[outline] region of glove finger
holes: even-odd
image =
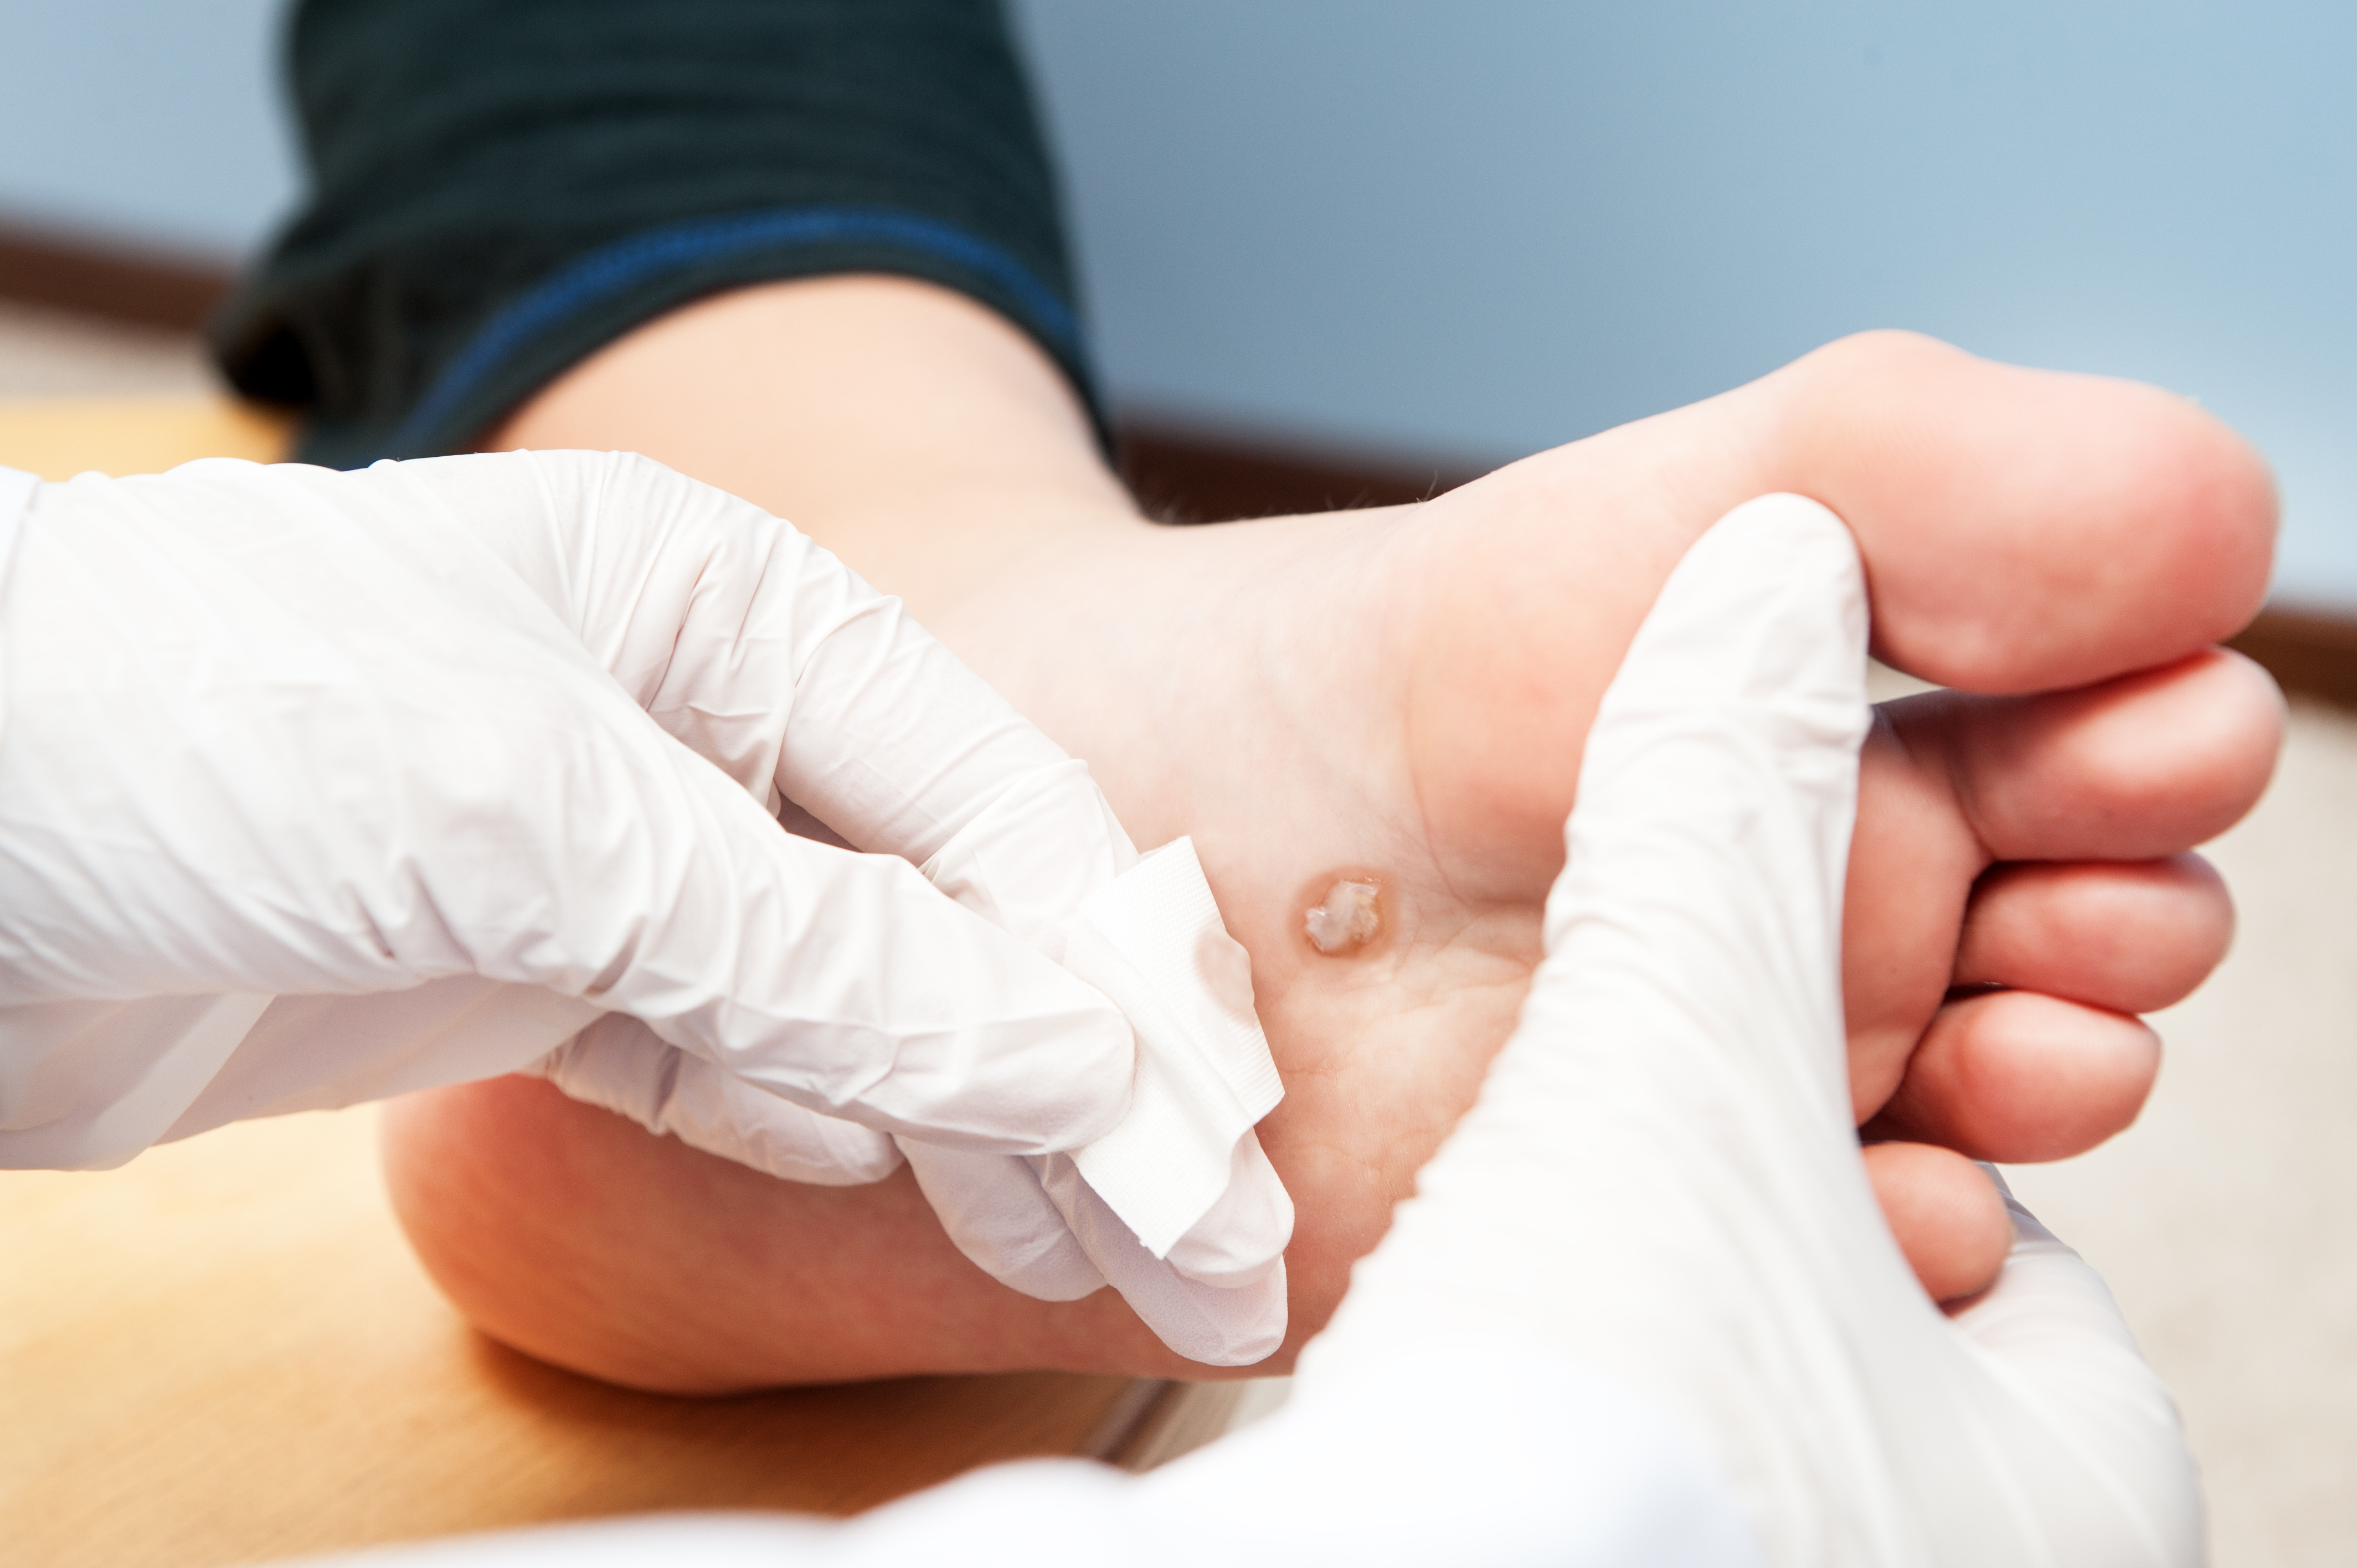
[[[1295,1211],[1289,1196],[1254,1132],[1247,1130],[1232,1150],[1229,1181],[1212,1206],[1170,1247],[1165,1261],[1182,1276],[1206,1285],[1232,1290],[1254,1283],[1282,1265],[1282,1255],[1293,1233]]]
[[[1038,1169],[1041,1186],[1088,1260],[1166,1346],[1189,1359],[1210,1366],[1246,1366],[1264,1360],[1282,1345],[1289,1317],[1286,1276],[1280,1254],[1232,1287],[1189,1278],[1166,1260],[1156,1258],[1066,1155],[1050,1155],[1027,1164]]]
[[[671,1134],[689,1145],[792,1182],[833,1186],[866,1185],[885,1178],[903,1162],[891,1137],[849,1122],[824,1116],[752,1086],[662,1041],[635,1018],[608,1014],[530,1069],[572,1098],[627,1117],[658,1135]]]
[[[556,938],[515,954],[479,953],[484,962],[522,961],[526,977],[643,1019],[657,1035],[753,1084],[823,1113],[955,1146],[1020,1155],[1082,1144],[1117,1123],[1129,1101],[1135,1047],[1130,1026],[1109,1000],[1006,933],[939,895],[905,860],[857,854],[787,835],[717,772],[666,738],[645,732],[627,750],[646,789],[614,805],[634,824],[630,832],[576,830],[561,858],[597,891],[551,910]]]
[[[1024,1159],[945,1148],[911,1138],[902,1138],[899,1144],[921,1189],[959,1251],[994,1278],[1038,1300],[1059,1301],[1080,1299],[1106,1283],[1067,1227],[1062,1214],[1048,1197],[1031,1164]]]
[[[1286,1282],[1281,1256],[1267,1261],[1247,1280],[1231,1287],[1194,1281],[1153,1255],[1062,1155],[1028,1160],[967,1154],[903,1138],[901,1145],[919,1183],[963,1254],[1006,1284],[1043,1301],[1077,1300],[1110,1282],[1149,1329],[1177,1353],[1205,1365],[1243,1366],[1264,1360],[1282,1344],[1287,1322]]]
[[[2062,1562],[2099,1562],[2123,1540],[2136,1541],[2147,1563],[2196,1560],[2204,1530],[2199,1482],[2179,1412],[2163,1382],[2144,1359],[2109,1290],[2096,1272],[2007,1192],[2004,1194],[2018,1236],[1996,1284],[1952,1320],[1956,1335],[1976,1350],[2052,1451],[2044,1473],[2084,1477],[2068,1489],[2073,1507],[2048,1510],[2047,1522]]]

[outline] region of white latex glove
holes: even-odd
[[[92,1165],[122,1160],[187,1118],[210,1079],[202,1121],[279,1107],[319,1085],[383,1090],[512,1070],[554,1042],[477,1029],[408,1046],[409,1063],[367,1062],[368,1036],[241,1030],[235,1061],[164,1033],[149,1052],[103,1050],[145,998],[220,1015],[226,999],[400,992],[451,981],[479,1008],[490,982],[534,988],[560,1039],[603,1012],[628,1011],[667,1042],[771,1094],[875,1129],[1017,1155],[1081,1147],[1119,1124],[1135,1072],[1131,1029],[1106,998],[931,888],[901,854],[925,855],[1039,769],[1074,767],[886,600],[790,528],[641,459],[517,455],[336,472],[213,460],[161,476],[43,486],[26,517],[5,591],[8,707],[0,754],[0,1004],[8,1009],[6,1156],[12,1164]],[[777,830],[774,779],[892,854],[856,856]],[[730,663],[759,665],[765,712],[740,712]]]
[[[952,1240],[1002,1283],[1047,1300],[1073,1299],[1112,1283],[1168,1345],[1206,1364],[1248,1365],[1275,1351],[1287,1323],[1283,1251],[1291,1236],[1292,1205],[1251,1129],[1282,1094],[1253,1005],[1248,955],[1230,938],[1186,840],[1141,859],[1082,763],[1070,758],[902,613],[791,528],[748,504],[637,457],[512,454],[503,468],[469,459],[465,506],[472,528],[550,605],[652,718],[773,808],[787,799],[846,843],[916,862],[940,889],[1114,998],[1138,1035],[1135,1093],[1122,1121],[1086,1143],[1016,1151],[912,1127],[893,1142],[754,1091],[737,1072],[672,1052],[630,1017],[606,1017],[558,1049],[541,1068],[568,1093],[786,1179],[845,1183],[880,1178],[905,1155]],[[380,465],[371,482],[443,484],[447,464]],[[552,491],[547,505],[496,494],[499,484]],[[1012,1079],[974,1089],[1015,1103],[1028,1090]],[[799,585],[790,607],[773,589],[780,577]]]
[[[1025,1175],[1032,1204],[979,1213],[946,1190],[952,1232],[982,1256],[1082,1251],[1020,1159],[1118,1147],[1160,1119],[1146,1087],[1213,1052],[1154,1015],[1142,1065],[1121,1012],[1053,966],[1092,895],[1121,903],[1136,854],[1086,773],[884,598],[790,527],[732,497],[625,454],[522,454],[382,465],[360,475],[213,461],[137,480],[97,477],[0,497],[0,523],[33,503],[9,582],[4,632],[14,711],[0,753],[0,1164],[93,1166],[239,1117],[345,1103],[540,1064],[565,1090],[784,1177],[833,1182],[877,1180],[900,1163],[894,1133]],[[1291,1212],[1264,1160],[1221,1202],[1261,1103],[1194,1155],[1222,1176],[1146,1260],[1157,1280],[1199,1253],[1275,1264]],[[1142,1225],[1186,1185],[1145,1181],[1137,1161],[1096,1161],[1109,1197]],[[868,856],[781,834],[768,818],[788,794]],[[1267,1319],[1266,1290],[1220,1296],[1224,1321]],[[1133,960],[1198,934],[1171,928],[1128,945]],[[981,920],[926,887],[919,860]],[[1265,1067],[1245,978],[1240,1016]]]
[[[1853,540],[1815,502],[1777,495],[1738,508],[1692,548],[1639,633],[1587,737],[1564,871],[1546,908],[1544,959],[1518,1028],[1469,1112],[1304,1362],[1304,1380],[1374,1380],[1418,1344],[1516,1344],[1587,1363],[1673,1412],[1727,1477],[1770,1562],[1795,1564],[2184,1564],[2203,1554],[2199,1490],[2173,1403],[2137,1352],[2101,1279],[2017,1206],[2017,1244],[1996,1288],[1952,1320],[1928,1301],[1893,1241],[1866,1177],[1850,1117],[1840,972],[1843,896],[1866,705],[1866,591]]]
[[[2093,1273],[2017,1207],[2018,1241],[1996,1289],[1953,1320],[1924,1299],[1874,1207],[1849,1120],[1838,969],[1841,903],[1864,705],[1864,589],[1848,534],[1815,503],[1778,496],[1740,508],[1692,550],[1634,642],[1587,745],[1566,867],[1548,906],[1545,959],[1513,1039],[1298,1370],[1289,1404],[1271,1419],[1142,1478],[1065,1460],[985,1470],[840,1526],[745,1515],[641,1520],[477,1538],[350,1560],[431,1568],[642,1563],[971,1563],[1298,1564],[1749,1568],[1757,1563],[2080,1568],[2193,1563],[2201,1556],[2199,1498],[2174,1412]]]

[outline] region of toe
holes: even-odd
[[[1968,908],[1953,983],[1959,987],[1996,986],[2040,993],[2121,1013],[2145,1013],[2169,1005],[2190,993],[2225,956],[2233,928],[2233,911],[2223,881],[2207,861],[2190,854],[2140,863],[2018,864],[1997,866],[1981,878]]]
[[[2276,504],[2271,474],[2253,448],[2187,400],[2147,385],[1995,364],[1910,334],[1876,333],[1844,340],[1808,356],[1751,388],[1772,412],[1770,441],[1783,485],[1826,502],[1857,532],[1871,575],[1878,651],[1894,665],[1944,685],[1993,693],[2072,687],[2179,658],[2236,631],[2258,608],[2271,565]]]
[[[2266,672],[2240,655],[2212,649],[2169,665],[2077,690],[2021,698],[1975,700],[1941,693],[1892,704],[1892,720],[1915,753],[1942,760],[1978,839],[1994,860],[2142,860],[2177,854],[2216,836],[2251,809],[2272,773],[2282,735],[2283,700]]]
[[[2013,1228],[1996,1187],[1975,1164],[1952,1151],[1914,1143],[1892,1142],[1867,1145],[1863,1152],[1868,1176],[1896,1241],[1927,1293],[1937,1302],[1950,1302],[1971,1296],[1994,1283],[2012,1244]]]
[[[1897,1092],[1866,1127],[1868,1135],[1933,1143],[1977,1159],[2016,1164],[2061,1159],[2093,1148],[2133,1122],[2159,1069],[2159,1038],[2137,1018],[2030,992],[1998,992],[1957,999],[1941,1008],[1909,1063]]]

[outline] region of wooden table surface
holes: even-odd
[[[231,456],[264,462],[280,459],[291,445],[293,425],[284,415],[223,396],[199,398],[0,399],[0,463],[59,481],[90,469],[119,475],[158,472],[199,456]]]
[[[465,1530],[659,1509],[747,1507],[849,1513],[1000,1457],[1113,1451],[1135,1437],[1144,1389],[1122,1379],[1050,1374],[903,1380],[706,1402],[636,1394],[533,1363],[472,1333],[433,1290],[398,1232],[377,1179],[374,1112],[363,1109],[246,1123],[148,1153],[121,1170],[101,1173],[0,1172],[0,1560],[46,1568],[199,1568]]]

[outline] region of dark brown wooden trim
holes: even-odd
[[[1081,1456],[1125,1468],[1135,1469],[1142,1467],[1135,1462],[1146,1453],[1157,1430],[1169,1422],[1190,1384],[1169,1380],[1143,1378],[1131,1380],[1082,1445]]]
[[[1080,1452],[1085,1456],[1133,1472],[1151,1470],[1215,1441],[1228,1430],[1247,1389],[1245,1382],[1231,1380],[1199,1382],[1139,1379],[1123,1394]]]
[[[2357,617],[2273,607],[2262,612],[2247,628],[2227,643],[2267,669],[2287,693],[2322,699],[2343,706],[2357,707]]]
[[[1119,456],[1123,478],[1150,515],[1172,522],[1201,522],[1400,504],[1428,499],[1477,476],[1475,470],[1441,464],[1419,465],[1393,455],[1323,451],[1263,442],[1222,433],[1207,433],[1141,419],[1123,422]]]
[[[228,290],[233,275],[228,269],[186,259],[110,247],[53,233],[0,225],[0,297],[145,325],[187,331],[197,329]]]

